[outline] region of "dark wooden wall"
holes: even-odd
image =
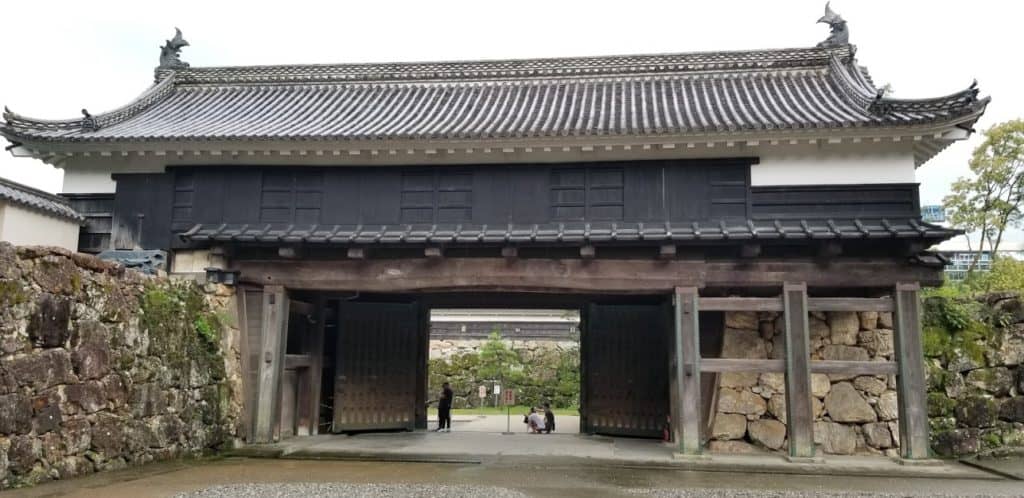
[[[175,235],[199,224],[268,225],[306,227],[313,225],[471,225],[542,224],[563,222],[688,223],[739,223],[749,219],[880,218],[920,218],[916,184],[750,187],[749,175],[753,158],[704,160],[669,160],[564,164],[436,166],[430,167],[209,167],[170,168],[166,173],[116,175],[112,244],[117,248],[166,249],[180,245]]]

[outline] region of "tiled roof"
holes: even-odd
[[[706,223],[643,223],[585,222],[536,225],[389,225],[300,225],[262,224],[255,225],[199,224],[180,234],[182,240],[200,242],[291,243],[360,245],[367,244],[458,244],[508,245],[637,242],[664,242],[685,243],[772,240],[800,241],[838,239],[902,240],[913,239],[931,242],[948,239],[962,232],[910,219],[845,219],[841,220],[783,220]]]
[[[948,96],[923,100],[901,100],[882,97],[854,56],[850,45],[831,48],[806,48],[736,52],[460,62],[192,68],[157,71],[158,83],[139,98],[118,110],[86,118],[45,122],[6,111],[0,132],[10,139],[67,142],[309,139],[322,140],[395,140],[442,139],[480,141],[497,139],[608,136],[680,136],[752,131],[772,133],[789,130],[901,127],[916,125],[974,123],[989,102],[974,87]]]
[[[0,199],[46,214],[79,223],[84,222],[85,218],[73,209],[66,200],[58,196],[28,187],[24,185],[0,178]]]

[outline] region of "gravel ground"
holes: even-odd
[[[357,484],[335,483],[263,483],[259,484],[239,484],[210,487],[189,493],[178,494],[178,498],[262,497],[285,498],[336,497],[370,498],[374,497],[415,498],[424,497],[451,498],[524,498],[528,495],[505,488],[477,486],[452,486],[429,484]]]
[[[785,491],[763,490],[711,489],[631,489],[627,493],[646,498],[914,498],[918,497],[941,498],[986,498],[992,495],[909,494],[874,493],[850,491]]]

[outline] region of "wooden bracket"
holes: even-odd
[[[513,246],[506,246],[501,248],[501,253],[502,257],[509,259],[513,259],[518,257],[518,249]]]
[[[761,253],[761,245],[754,243],[749,243],[741,245],[740,250],[740,256],[743,258],[754,258],[758,257]]]
[[[366,249],[362,248],[357,248],[353,247],[347,249],[347,257],[350,259],[366,259],[367,256]]]
[[[596,255],[596,248],[592,245],[587,245],[580,247],[580,257],[584,259],[593,259]]]
[[[431,247],[424,248],[424,256],[428,258],[440,258],[444,256],[443,252],[443,248],[435,246]]]
[[[672,244],[667,244],[659,246],[659,259],[672,259],[676,257],[677,251],[677,246]]]

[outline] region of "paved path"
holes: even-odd
[[[509,416],[503,415],[483,415],[461,414],[453,416],[452,427],[453,432],[482,432],[499,433],[504,432],[508,429],[516,433],[528,433],[527,427],[523,422],[524,413],[513,413]],[[579,434],[579,416],[570,416],[556,416],[556,434]],[[438,422],[432,417],[428,424],[431,429],[436,428]]]
[[[382,463],[228,458],[220,460],[163,463],[47,484],[28,489],[3,492],[3,498],[41,497],[128,498],[176,496],[180,493],[192,493],[196,496],[318,496],[302,492],[320,490],[327,496],[447,496],[616,497],[772,497],[847,496],[867,497],[882,496],[1020,496],[1024,489],[1019,481],[858,477],[785,476],[734,472],[696,472],[641,468],[613,468],[596,465],[544,466],[485,464]]]

